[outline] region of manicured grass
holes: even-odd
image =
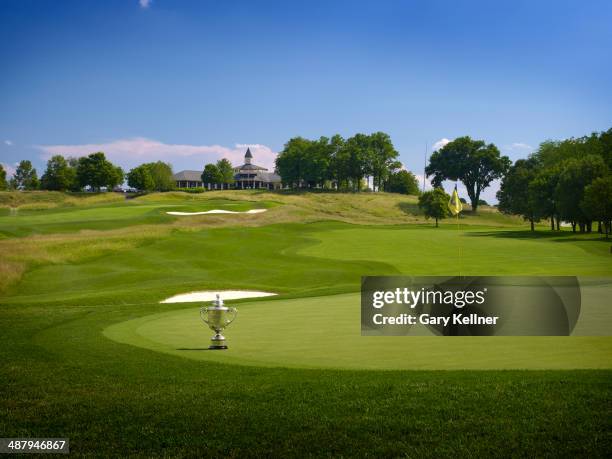
[[[496,214],[473,217],[461,233],[449,222],[436,231],[429,225],[406,225],[423,219],[400,208],[401,197],[378,195],[286,195],[218,192],[195,198],[190,205],[183,194],[143,196],[135,206],[204,205],[210,199],[275,202],[281,205],[244,222],[229,218],[194,218],[139,223],[148,213],[128,216],[121,213],[132,203],[97,204],[119,224],[111,230],[73,233],[83,225],[97,226],[97,212],[85,206],[74,220],[50,222],[48,234],[32,236],[16,231],[0,242],[0,273],[12,273],[16,265],[23,269],[0,297],[1,344],[0,349],[0,430],[4,436],[70,437],[73,454],[112,456],[367,456],[606,456],[612,445],[610,433],[612,370],[517,371],[409,371],[410,363],[419,368],[468,368],[470,352],[480,368],[514,367],[531,368],[609,368],[610,339],[544,338],[532,347],[500,342],[487,366],[490,343],[477,340],[459,352],[450,344],[454,339],[421,337],[391,338],[390,345],[400,342],[407,361],[399,363],[401,352],[394,349],[388,362],[377,362],[387,338],[360,338],[353,297],[364,274],[457,274],[457,242],[465,243],[463,274],[541,274],[612,275],[609,246],[595,235],[530,234],[518,220]],[[176,347],[205,346],[211,333],[198,321],[196,305],[159,304],[160,300],[175,293],[216,288],[247,288],[281,293],[277,300],[237,302],[241,314],[228,330],[231,350],[202,361],[187,357]],[[118,331],[112,338],[124,341],[154,339],[153,343],[124,344],[108,338]],[[46,217],[28,227],[45,226]]]
[[[428,275],[491,275],[495,274],[536,275],[612,275],[612,257],[610,253],[610,242],[603,239],[598,235],[574,235],[568,232],[555,233],[506,230],[468,226],[458,227],[452,224],[444,224],[441,228],[433,229],[423,226],[416,226],[376,229],[361,227],[314,233],[310,237],[321,239],[321,244],[311,245],[299,253],[306,255],[346,261],[370,260],[394,266],[398,272],[409,275],[417,274]]]
[[[433,336],[424,326],[411,333],[422,336],[398,337],[360,336],[360,294],[347,294],[321,297],[263,301],[241,304],[239,308],[239,318],[228,329],[226,335],[231,342],[229,352],[211,352],[206,350],[212,332],[201,323],[197,307],[146,316],[113,325],[104,331],[105,335],[116,341],[192,359],[239,364],[292,367],[407,370],[434,369],[542,369],[612,368],[612,339],[608,337],[580,336],[574,337],[465,337],[443,338]],[[608,309],[606,304],[583,305],[581,320],[595,320]],[[607,324],[612,322],[608,313]]]
[[[1,431],[8,436],[69,436],[73,454],[112,456],[212,456],[256,457],[265,455],[294,457],[311,456],[505,456],[509,455],[606,456],[610,446],[610,371],[526,371],[485,372],[343,371],[245,367],[194,361],[115,343],[101,335],[102,326],[146,313],[148,308],[58,308],[52,312],[30,307],[3,316],[11,346],[2,347],[3,377]]]

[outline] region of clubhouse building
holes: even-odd
[[[234,168],[234,183],[230,185],[203,183],[201,175],[202,171],[185,170],[177,173],[173,177],[177,188],[190,188],[203,187],[209,189],[220,189],[224,188],[239,189],[268,189],[272,190],[281,188],[281,177],[273,172],[269,172],[267,168],[253,164],[252,162],[253,156],[248,148],[244,157],[244,164]]]

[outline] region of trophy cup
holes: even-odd
[[[202,307],[200,310],[200,316],[202,320],[215,334],[211,339],[210,350],[220,350],[227,349],[225,338],[221,333],[229,324],[235,320],[237,313],[236,308],[231,307],[229,308],[224,306],[223,300],[221,299],[219,294],[217,294],[212,307]]]

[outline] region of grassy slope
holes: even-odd
[[[173,193],[153,194],[126,201],[123,196],[112,193],[93,195],[69,195],[53,192],[0,192],[0,267],[0,293],[17,282],[26,270],[42,263],[64,263],[87,258],[118,249],[140,246],[148,240],[155,240],[166,236],[175,230],[195,231],[205,228],[236,226],[248,227],[268,225],[276,223],[305,223],[328,220],[357,224],[390,224],[425,223],[423,216],[419,214],[415,197],[381,193],[371,194],[287,194],[283,193],[220,191],[200,194]],[[483,208],[479,215],[467,215],[461,221],[463,225],[493,225],[511,228],[526,227],[520,218],[502,215],[491,209]],[[259,207],[269,208],[268,212],[255,215],[210,215],[186,217],[170,217],[165,212],[170,210],[199,211],[220,208],[242,210]],[[17,212],[12,214],[8,206],[17,206]],[[104,230],[103,237],[96,230]]]
[[[215,209],[219,209],[242,212],[254,208],[264,208],[271,207],[272,203],[264,201],[253,202],[224,199],[191,200],[185,199],[179,199],[172,201],[161,198],[157,200],[137,199],[115,201],[89,205],[69,206],[59,206],[46,209],[35,208],[25,205],[17,208],[17,212],[8,208],[0,209],[0,235],[7,237],[17,237],[40,234],[65,233],[72,233],[84,230],[105,230],[129,227],[135,225],[152,225],[177,221],[178,217],[168,215],[167,211],[192,212],[200,212]],[[88,201],[88,197],[83,200]]]
[[[66,207],[83,207],[101,204],[118,203],[124,201],[125,197],[123,195],[115,193],[67,193],[43,191],[45,192],[34,191],[22,192],[0,191],[0,209],[19,208],[23,210],[42,210]]]
[[[245,222],[232,217],[195,218],[154,225],[127,226],[108,231],[53,234],[0,241],[2,260],[10,269],[22,260],[25,277],[0,300],[0,316],[2,320],[0,430],[7,436],[69,436],[74,452],[116,455],[132,451],[144,455],[341,455],[508,455],[522,450],[538,455],[605,455],[610,448],[610,371],[516,372],[341,372],[330,370],[269,369],[198,362],[115,343],[101,334],[111,324],[166,310],[179,310],[185,306],[156,304],[160,296],[202,286],[245,282],[250,287],[284,285],[290,295],[354,290],[355,277],[365,272],[389,272],[400,257],[387,248],[361,247],[372,239],[366,234],[351,234],[354,244],[334,254],[333,248],[342,242],[338,224],[263,226],[277,222],[336,219],[351,223],[420,222],[420,217],[404,212],[400,196],[284,195],[233,193],[231,199],[276,201],[284,204]],[[506,244],[511,256],[521,247],[526,258],[538,247],[537,260],[516,258],[511,266],[537,270],[542,258],[558,257],[546,267],[560,266],[572,273],[581,253],[587,261],[579,269],[594,267],[608,246],[588,237],[542,238],[534,245],[530,237],[496,237],[500,232],[474,228],[483,244]],[[517,222],[495,214],[467,219],[464,223],[496,223],[511,228]],[[501,263],[482,254],[477,269],[496,269]],[[320,255],[321,246],[311,245],[323,234],[335,239]],[[182,196],[162,196],[166,203],[184,202]],[[410,252],[387,232],[393,246]],[[436,266],[443,270],[451,260],[443,257]],[[212,194],[206,198],[226,199],[227,193]],[[210,226],[228,226],[215,230],[200,231]],[[160,197],[141,197],[143,204]],[[574,257],[569,267],[563,254]]]

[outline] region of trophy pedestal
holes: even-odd
[[[220,334],[217,334],[211,338],[211,343],[209,347],[209,350],[223,350],[228,349],[224,336]]]

